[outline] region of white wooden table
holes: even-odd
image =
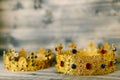
[[[117,71],[114,72],[110,74],[104,75],[90,76],[72,76],[59,73],[56,71],[55,67],[53,67],[46,69],[36,71],[32,72],[34,71],[24,72],[13,72],[5,70],[4,67],[2,57],[0,57],[0,80],[120,80],[120,64],[117,64]]]

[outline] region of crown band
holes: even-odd
[[[96,48],[94,44],[91,42],[88,49],[78,49],[76,48],[76,44],[74,43],[72,43],[69,45],[70,49],[68,50],[63,50],[62,48],[62,44],[57,45],[55,50],[56,50],[57,53],[56,58],[56,63],[57,61],[56,68],[58,72],[61,72],[66,74],[77,75],[91,75],[106,74],[110,73],[116,70],[116,67],[114,63],[115,59],[114,57],[115,55],[114,53],[116,49],[115,48],[113,44],[112,46],[112,50],[110,49],[110,45],[107,43],[104,44],[106,45],[101,46],[98,48]]]
[[[5,69],[13,71],[30,71],[37,70],[49,67],[53,65],[54,57],[54,53],[50,50],[46,50],[41,48],[38,53],[33,52],[29,54],[28,55],[24,49],[22,49],[18,52],[15,51],[11,49],[5,52],[4,50],[4,63]]]

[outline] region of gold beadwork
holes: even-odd
[[[89,46],[91,48],[95,47],[95,45],[92,41],[91,43],[90,41]]]
[[[106,42],[104,46],[108,51],[110,48],[110,46],[108,42]]]
[[[27,54],[25,50],[22,48],[19,52],[15,52],[17,51],[11,49],[5,52],[4,50],[4,60],[5,68],[12,71],[26,71],[37,70],[49,67],[53,65],[54,59],[54,54],[50,49],[49,51],[45,49],[41,48],[38,53],[34,52],[33,52],[29,54]],[[46,60],[46,56],[47,54],[47,58]]]
[[[73,42],[69,44],[69,48],[73,49],[76,48],[76,44]]]
[[[116,67],[113,63],[115,59],[113,53],[114,55],[114,52],[110,50],[110,45],[107,43],[104,44],[106,45],[99,47],[101,48],[96,48],[94,43],[90,42],[89,44],[89,48],[87,49],[77,49],[75,43],[73,42],[69,45],[70,49],[68,50],[63,50],[63,49],[59,51],[60,50],[55,51],[57,52],[56,56],[56,60],[57,64],[56,63],[56,68],[58,72],[61,72],[65,74],[76,75],[91,75],[106,74],[110,73],[115,71]],[[78,52],[75,54],[72,53],[71,48],[72,50],[74,49]],[[104,68],[100,66],[103,64],[104,66],[105,64]],[[76,65],[71,67],[71,65],[75,64],[73,65]],[[113,47],[112,49],[114,48],[114,44],[112,47]],[[62,64],[61,62],[62,60]]]

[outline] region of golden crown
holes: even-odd
[[[3,54],[4,58],[4,65],[6,69],[14,71],[30,71],[37,70],[49,67],[53,65],[54,59],[54,53],[49,49],[45,49],[41,48],[40,47],[39,52],[32,52],[27,54],[27,52],[23,49],[22,49],[18,52],[12,49],[7,50],[9,51],[4,51],[4,56]]]
[[[116,67],[114,63],[115,61],[115,53],[116,49],[114,44],[113,43],[111,48],[110,45],[106,42],[105,44],[98,47],[96,47],[94,43],[90,42],[89,44],[89,48],[83,49],[79,49],[77,48],[75,43],[73,42],[69,44],[70,49],[68,50],[63,50],[63,48],[62,44],[58,44],[55,49],[57,53],[56,56],[56,63],[57,61],[56,68],[58,72],[61,72],[66,74],[77,75],[90,75],[105,74],[115,71]]]

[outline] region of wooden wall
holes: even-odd
[[[92,41],[96,43],[102,43],[107,41],[110,43],[115,43],[119,50],[120,48],[120,0],[0,0],[0,47],[2,51],[2,49],[13,48],[17,49],[24,48],[28,50],[36,50],[40,47],[55,49],[54,48],[57,43],[62,43],[67,46],[68,42],[74,41],[78,44],[79,48],[87,45],[89,41]]]

